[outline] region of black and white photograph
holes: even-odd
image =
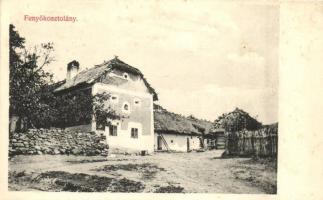
[[[278,119],[280,10],[278,3],[255,3],[243,1],[176,0],[172,1],[76,1],[22,1],[16,4],[7,26],[8,36],[9,69],[8,147],[8,191],[110,193],[185,193],[248,194],[277,194],[279,123]]]

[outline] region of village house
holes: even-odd
[[[133,151],[145,151],[149,153],[154,152],[154,130],[153,107],[153,102],[158,99],[157,94],[144,77],[140,70],[127,64],[116,57],[114,59],[105,62],[92,68],[79,72],[79,63],[75,61],[70,62],[67,66],[67,72],[66,81],[53,91],[57,94],[64,94],[78,90],[88,90],[93,95],[105,92],[110,94],[111,98],[109,102],[117,112],[124,114],[128,117],[116,120],[111,120],[110,125],[99,129],[94,118],[91,122],[84,124],[79,124],[67,127],[68,130],[90,131],[94,131],[105,134],[107,138],[108,144],[111,150],[116,149],[130,152]]]
[[[155,104],[154,107],[154,121],[155,135],[154,139],[155,143],[155,151],[160,151],[189,152],[195,150],[203,149],[207,148],[207,140],[205,139],[205,135],[208,134],[213,125],[209,121],[197,119],[193,117],[185,117],[168,111],[160,106]]]

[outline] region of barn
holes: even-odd
[[[197,150],[206,147],[206,142],[204,139],[204,135],[207,134],[212,127],[212,123],[208,121],[204,120],[200,120],[193,117],[185,117],[181,115],[174,113],[168,111],[160,106],[155,104],[154,107],[154,127],[155,131],[154,138],[154,144],[155,151],[162,151],[185,152],[189,152],[193,150]]]

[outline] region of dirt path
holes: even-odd
[[[268,168],[266,164],[248,163],[250,159],[233,158],[231,159],[218,159],[223,151],[207,151],[209,152],[173,153],[157,153],[151,156],[130,156],[118,155],[106,158],[102,157],[68,156],[59,155],[53,156],[46,155],[40,156],[17,156],[11,160],[9,166],[10,172],[18,173],[23,171],[30,176],[36,177],[38,175],[45,172],[63,172],[67,174],[83,173],[90,176],[97,176],[110,178],[115,182],[115,180],[125,180],[134,181],[139,192],[154,192],[169,188],[176,189],[171,191],[178,191],[194,193],[196,192],[203,193],[272,193],[271,190],[266,189],[267,185],[274,188],[276,184],[276,171],[272,168]],[[9,188],[15,190],[36,189],[32,185],[10,179]],[[144,185],[140,188],[138,184]],[[264,179],[265,183],[261,183]]]

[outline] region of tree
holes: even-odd
[[[109,105],[110,95],[105,93],[98,94],[93,96],[90,90],[82,90],[71,92],[61,95],[54,95],[52,91],[65,81],[53,83],[52,79],[53,75],[45,71],[44,67],[55,60],[51,55],[54,50],[52,43],[41,44],[40,46],[36,46],[31,50],[27,50],[25,46],[25,38],[21,37],[15,29],[14,25],[10,25],[10,59],[10,76],[9,91],[10,105],[9,109],[10,125],[10,133],[16,130],[15,122],[23,122],[25,130],[30,127],[39,128],[48,128],[53,126],[63,128],[68,126],[72,126],[90,123],[93,118],[97,121],[97,124],[104,127],[109,124],[108,119],[119,119],[125,117],[115,112]]]
[[[128,117],[127,115],[119,113],[114,110],[109,102],[111,97],[112,96],[108,93],[104,92],[103,93],[99,93],[93,96],[92,101],[92,114],[94,115],[97,127],[97,129],[104,129],[105,126],[109,126],[111,122],[111,120],[117,120]]]
[[[9,99],[10,103],[9,112],[10,121],[12,125],[10,129],[15,129],[15,121],[21,121],[33,127],[36,122],[41,118],[43,114],[50,111],[49,106],[40,101],[42,93],[40,91],[46,86],[52,82],[52,74],[44,70],[45,66],[51,63],[55,59],[50,55],[54,50],[53,43],[42,44],[39,46],[35,46],[32,50],[28,50],[25,46],[25,38],[21,37],[15,29],[14,25],[10,24],[9,29],[9,66],[10,70],[9,81]]]
[[[227,131],[239,131],[245,129],[250,130],[254,130],[258,129],[262,127],[262,123],[258,121],[254,118],[250,116],[247,112],[243,111],[242,109],[236,108],[235,110],[229,113],[225,114],[224,114],[214,121],[214,128],[223,128]]]
[[[47,122],[49,123],[42,123],[43,127],[47,125],[63,128],[70,126],[75,126],[79,125],[90,124],[94,118],[95,122],[96,120],[97,129],[104,129],[105,127],[110,125],[110,120],[114,120],[123,118],[127,117],[127,116],[117,112],[111,107],[110,101],[111,95],[108,93],[99,93],[93,96],[90,89],[88,90],[79,90],[71,92],[51,98],[50,101],[47,101],[51,108],[53,108],[51,115]]]

